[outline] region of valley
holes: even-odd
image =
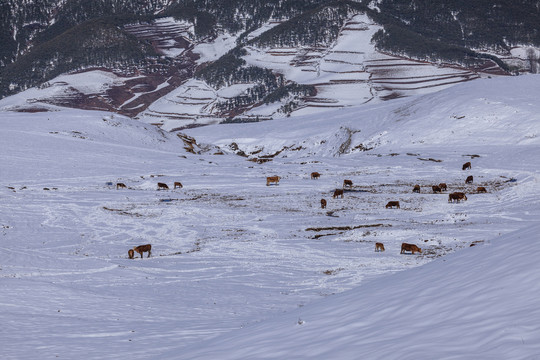
[[[38,350],[42,358],[75,357],[82,351],[89,360],[113,354],[129,354],[130,358],[148,358],[148,353],[165,358],[213,358],[203,353],[222,347],[220,340],[275,323],[287,316],[291,326],[301,326],[307,318],[296,314],[327,303],[333,310],[343,296],[388,283],[414,273],[444,266],[446,259],[489,250],[512,234],[538,223],[538,109],[532,98],[538,85],[535,77],[487,79],[456,86],[438,93],[360,107],[256,123],[207,126],[186,130],[181,136],[116,114],[48,107],[47,112],[27,113],[7,111],[17,98],[2,100],[2,207],[0,211],[3,260],[0,264],[3,351],[7,359],[31,358]],[[349,318],[332,320],[343,327],[366,320],[356,319],[355,300],[338,305],[349,311]],[[129,259],[127,251],[134,246],[152,243],[152,257]],[[327,351],[357,349],[352,336],[348,345],[341,340],[326,343]],[[402,242],[417,244],[422,254],[399,254]],[[448,192],[465,191],[468,201],[449,203]],[[344,178],[353,181],[341,198],[332,198],[333,190],[343,187]],[[418,284],[425,291],[446,285],[433,281]],[[447,182],[448,191],[434,194],[431,185]],[[241,358],[234,348],[220,353],[225,358]],[[266,176],[281,176],[279,183],[266,186]],[[302,328],[322,335],[326,327],[308,326]],[[400,208],[385,208],[388,201],[400,201]],[[382,242],[387,251],[375,252],[375,242]],[[258,335],[271,341],[273,329]],[[157,182],[168,184],[170,190],[158,190]],[[373,317],[368,326],[384,328]],[[464,184],[468,175],[475,175],[473,184]],[[328,200],[326,209],[320,208],[320,198]],[[476,193],[477,186],[484,186],[488,193]],[[465,161],[473,164],[471,169],[461,170]],[[181,181],[183,188],[172,189],[175,181]],[[319,179],[310,179],[315,170],[321,174]],[[290,344],[287,351],[295,352],[300,348]],[[309,314],[307,324],[318,321]],[[115,189],[119,181],[127,188]],[[411,191],[420,184],[420,194]],[[386,303],[383,297],[371,301]]]

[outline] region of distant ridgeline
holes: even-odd
[[[313,87],[285,82],[282,76],[269,70],[246,65],[241,58],[244,46],[273,47],[330,46],[349,17],[357,13],[366,13],[383,27],[372,39],[380,51],[422,60],[437,61],[467,66],[491,59],[508,72],[511,68],[492,53],[504,55],[515,45],[528,45],[540,47],[540,8],[537,0],[451,1],[383,0],[379,3],[369,0],[351,1],[297,0],[177,0],[152,0],[135,2],[130,0],[68,0],[61,2],[54,0],[29,0],[24,2],[10,0],[0,3],[0,98],[46,82],[63,73],[94,67],[106,68],[121,73],[134,68],[143,73],[174,71],[174,62],[179,61],[157,53],[150,40],[137,38],[125,30],[124,25],[142,22],[150,22],[163,17],[172,17],[193,23],[192,41],[207,41],[225,31],[238,35],[237,47],[212,64],[208,64],[194,72],[194,76],[217,88],[246,81],[258,84],[242,96],[217,104],[225,112],[255,102],[274,102],[289,96],[310,96],[315,91]],[[254,38],[247,38],[249,33],[271,20],[282,21],[278,25]],[[531,64],[539,62],[535,54],[531,53]]]
[[[379,48],[390,52],[433,61],[440,60],[466,65],[474,63],[479,59],[488,57],[494,60],[502,67],[507,69],[506,65],[496,57],[483,54],[478,50],[506,54],[513,46],[520,45],[540,46],[540,3],[536,0],[524,0],[456,1],[434,0],[427,1],[393,0],[383,0],[378,6],[380,11],[375,19],[384,25],[384,30],[375,35],[374,40]]]

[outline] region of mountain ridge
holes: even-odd
[[[34,46],[19,44],[18,48],[27,49],[15,61],[0,67],[0,97],[53,81],[57,75],[96,69],[105,70],[127,79],[122,86],[89,96],[69,89],[61,99],[50,98],[48,102],[66,106],[110,110],[162,126],[170,130],[224,121],[231,122],[253,121],[301,113],[307,108],[323,110],[331,106],[347,106],[373,100],[385,100],[431,90],[489,75],[507,75],[521,71],[538,72],[540,53],[538,31],[531,24],[538,16],[534,1],[522,1],[519,15],[532,8],[520,26],[510,12],[517,6],[502,0],[496,1],[496,19],[508,23],[507,43],[501,43],[504,34],[501,26],[490,36],[482,35],[481,29],[494,24],[489,18],[473,26],[485,4],[474,10],[461,3],[450,6],[440,2],[416,4],[415,8],[396,0],[368,1],[273,1],[260,5],[243,1],[210,1],[203,4],[196,1],[154,1],[142,8],[119,1],[115,3],[103,0],[92,7],[83,6],[70,12],[77,2],[66,0],[55,10],[50,4],[40,12],[49,16],[50,27],[27,36],[38,43]],[[193,93],[192,82],[203,80],[214,95],[197,110],[181,105],[175,110],[159,105],[185,102],[174,99],[174,92]],[[224,85],[244,88],[234,96],[220,97]],[[70,27],[62,14],[78,24]],[[299,72],[314,72],[311,77],[298,76]],[[321,69],[327,74],[340,74],[333,77],[321,76]],[[359,93],[356,100],[343,94]],[[134,74],[142,78],[136,81],[129,80]],[[214,57],[206,55],[221,48]],[[63,32],[55,30],[63,27],[70,28]],[[470,33],[469,40],[465,41],[464,33]],[[25,9],[33,8],[31,0]],[[427,71],[416,71],[423,66]],[[114,13],[103,16],[106,11]]]

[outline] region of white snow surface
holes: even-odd
[[[540,354],[540,332],[538,300],[540,286],[535,275],[540,269],[538,262],[540,225],[536,224],[492,241],[483,246],[464,250],[418,268],[377,279],[355,289],[312,304],[266,321],[191,347],[183,351],[184,358],[195,359],[462,359],[536,359]],[[174,359],[178,354],[171,350],[164,358]]]
[[[540,77],[531,75],[509,78],[481,79],[422,96],[258,123],[208,126],[185,131],[197,140],[193,154],[184,149],[189,146],[174,134],[114,114],[50,107],[50,112],[20,113],[8,111],[15,98],[0,101],[1,188],[0,230],[0,339],[2,359],[107,359],[540,359],[540,281],[540,241],[540,137]],[[151,242],[153,256],[128,260],[127,249]],[[399,254],[402,241],[419,245],[423,254]],[[332,198],[333,189],[341,188],[344,178],[354,181],[342,198]],[[448,203],[448,192],[465,191],[468,201]],[[447,182],[449,191],[434,195],[430,185]],[[266,176],[281,175],[279,185],[266,186]],[[374,242],[385,243],[386,252],[374,253]],[[401,209],[386,209],[390,200],[400,200]],[[157,190],[157,181],[169,184],[170,190]],[[313,170],[322,173],[319,180],[309,179]],[[266,156],[273,160],[260,164],[252,161]],[[421,194],[411,192],[414,184],[421,184]],[[320,209],[320,198],[328,200],[327,209]],[[473,185],[463,183],[468,175],[474,175]],[[465,161],[472,162],[471,170],[461,170]],[[476,186],[485,186],[488,193],[477,193]],[[237,146],[248,158],[233,154]],[[128,188],[116,190],[117,181]],[[183,188],[171,188],[179,180]]]
[[[110,72],[99,70],[84,71],[86,72],[59,75],[39,87],[34,87],[12,96],[4,98],[0,100],[0,111],[6,110],[23,109],[31,110],[35,108],[52,109],[57,109],[57,106],[46,103],[54,98],[71,97],[75,91],[86,95],[98,95],[115,86],[119,86],[126,81],[134,79],[138,77],[130,77],[122,78]]]
[[[199,56],[198,63],[201,64],[214,61],[218,59],[229,51],[235,47],[237,36],[225,32],[217,37],[213,42],[209,43],[204,43],[206,42],[196,44],[192,51]]]

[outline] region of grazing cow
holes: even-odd
[[[385,251],[385,249],[383,243],[377,242],[375,245],[375,252]]]
[[[399,209],[400,207],[399,201],[389,201],[386,205],[386,209],[395,207]]]
[[[325,199],[321,199],[321,208],[324,209],[325,209],[327,205],[327,201]]]
[[[446,191],[447,189],[447,184],[445,183],[441,183],[438,185],[441,190],[442,191]]]
[[[335,198],[339,196],[341,196],[342,199],[344,196],[344,194],[343,189],[335,189],[334,193],[333,194],[333,198]]]
[[[449,197],[448,202],[455,202],[459,203],[461,200],[466,201],[467,199],[466,195],[462,192],[455,192],[450,194],[449,193]]]
[[[128,251],[128,255],[129,259],[133,259],[134,257],[134,251],[133,249],[129,249]]]
[[[473,183],[473,176],[471,175],[467,177],[465,183],[469,184],[472,183]]]
[[[311,179],[318,179],[320,177],[320,173],[316,172],[312,172],[311,175]]]
[[[343,185],[343,187],[348,186],[350,188],[352,188],[353,185],[352,180],[346,180],[348,179],[344,180]]]
[[[279,176],[270,176],[272,177],[267,177],[267,180],[266,185],[268,186],[272,183],[276,183],[274,184],[278,185],[280,178]]]
[[[164,183],[159,182],[157,183],[158,187],[158,191],[160,189],[167,189],[167,190],[169,189],[168,185]]]
[[[117,183],[116,185],[116,189],[123,188],[127,188],[127,186],[123,183]]]
[[[133,250],[139,254],[140,254],[141,258],[143,258],[143,254],[144,252],[148,252],[148,256],[146,257],[150,257],[151,255],[151,248],[152,248],[151,244],[148,244],[144,245],[140,245],[133,248]]]
[[[415,185],[413,188],[413,192],[418,193],[420,193],[420,185]]]
[[[463,170],[471,169],[471,163],[469,162],[465,162],[467,163],[463,164],[462,169]]]
[[[412,254],[416,254],[414,253],[417,252],[422,253],[422,251],[417,245],[405,243],[402,243],[401,247],[401,251],[400,254],[404,254],[407,250],[408,251],[412,252]]]
[[[433,185],[432,187],[433,193],[441,193],[442,191],[440,187],[436,185]]]
[[[481,186],[480,186],[478,187],[477,188],[477,193],[487,193],[487,191],[485,187]]]
[[[183,184],[182,186],[181,182],[174,182],[174,189],[179,188],[183,188]]]

